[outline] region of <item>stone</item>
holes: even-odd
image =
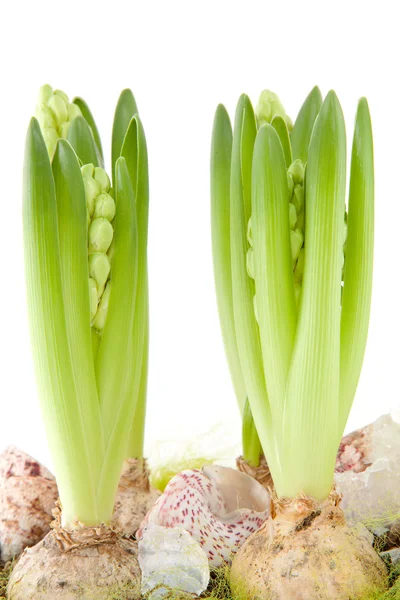
[[[363,522],[376,536],[387,535],[392,546],[400,545],[400,423],[392,416],[388,414],[382,416],[370,425],[343,438],[338,455],[335,478],[337,490],[343,495],[342,506],[348,521],[352,523]]]
[[[394,549],[382,552],[380,554],[383,559],[384,560],[395,566],[399,565],[400,567],[400,548],[396,548]]]
[[[210,571],[207,556],[200,546],[186,530],[181,527],[168,528],[149,522],[143,529],[138,546],[138,556],[142,574],[142,594],[153,600],[158,600],[173,592],[199,595],[206,590],[210,577]]]

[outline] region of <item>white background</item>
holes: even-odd
[[[399,403],[399,370],[400,305],[399,298],[400,162],[399,33],[395,9],[397,2],[357,0],[283,2],[251,1],[172,1],[110,2],[37,0],[1,4],[0,69],[1,81],[0,108],[0,264],[1,274],[0,315],[0,449],[12,442],[50,464],[37,399],[31,362],[25,308],[21,226],[21,175],[25,130],[35,106],[38,87],[45,82],[87,100],[98,122],[108,154],[114,105],[122,88],[133,88],[145,127],[149,146],[151,193],[149,253],[151,297],[151,360],[148,401],[148,445],[158,439],[191,437],[211,429],[217,422],[225,422],[239,441],[239,421],[221,341],[214,293],[210,241],[209,196],[209,151],[213,113],[219,101],[225,103],[232,115],[239,94],[246,91],[255,103],[262,88],[276,90],[292,118],[311,88],[318,83],[324,94],[334,87],[345,111],[349,143],[358,97],[368,96],[375,134],[376,176],[376,252],[372,319],[364,369],[347,430],[362,426]]]

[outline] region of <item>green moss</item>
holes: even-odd
[[[130,600],[134,598],[137,598],[139,590],[140,582],[132,582],[132,584],[129,584],[122,589],[115,591],[110,591],[109,600]]]
[[[8,563],[3,569],[1,565],[0,566],[0,600],[6,600],[6,593],[8,581],[11,573],[12,568],[12,564]]]
[[[211,576],[210,584],[206,592],[202,594],[201,599],[206,600],[251,600],[240,594],[233,596],[229,586],[229,567],[221,567],[213,572]],[[373,592],[364,600],[400,600],[400,565],[390,567],[389,581],[391,586],[389,590],[382,594],[382,592]],[[5,570],[0,567],[0,600],[6,600],[6,590],[8,581],[12,568],[10,564]],[[130,587],[110,595],[110,600],[127,600],[134,597],[136,587]],[[177,591],[169,594],[164,600],[186,600],[194,596]]]

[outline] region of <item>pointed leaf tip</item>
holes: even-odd
[[[368,101],[366,97],[361,97],[358,103],[357,111],[357,115],[360,116],[368,117],[370,120],[370,113]]]
[[[43,141],[44,144],[44,139],[42,133],[40,125],[36,117],[32,117],[30,120],[28,128],[27,136],[33,139],[35,138],[39,140],[39,139]]]
[[[322,103],[322,94],[320,89],[318,85],[315,85],[312,89],[309,95],[317,98],[318,96],[321,100]]]
[[[243,107],[250,106],[253,108],[250,98],[247,94],[243,93],[242,93],[239,98],[238,105],[239,106]]]
[[[331,91],[330,89],[325,99],[323,104],[331,105],[335,104],[339,104],[339,101],[336,92],[332,89]]]
[[[85,118],[81,116],[77,116],[73,121],[67,133],[67,139],[83,164],[87,164],[91,163],[96,166],[100,166],[100,159],[92,131]]]
[[[218,104],[215,115],[216,118],[220,118],[224,117],[225,118],[229,118],[229,115],[227,110],[225,106],[221,103],[219,104]]]
[[[303,164],[307,162],[308,156],[309,145],[314,125],[323,103],[322,95],[317,85],[315,86],[307,96],[299,112],[290,135],[291,141],[293,160],[298,159],[302,160]]]

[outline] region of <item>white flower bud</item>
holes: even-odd
[[[54,95],[59,96],[64,102],[67,106],[69,103],[69,99],[66,93],[61,90],[57,90],[59,89],[55,90],[54,91]]]
[[[89,255],[89,273],[90,277],[94,279],[97,285],[97,289],[103,289],[108,279],[110,272],[110,263],[109,259],[107,255],[103,253],[94,253]]]
[[[91,177],[84,176],[83,180],[84,184],[85,192],[86,203],[89,210],[90,217],[92,217],[94,210],[96,197],[99,195],[100,191],[98,183]]]
[[[115,202],[109,194],[105,193],[100,193],[95,200],[95,204],[93,216],[95,218],[100,217],[104,217],[110,222],[114,219],[116,207],[115,206]]]
[[[54,117],[58,127],[68,119],[68,111],[67,106],[64,100],[60,96],[54,95],[48,99],[48,105],[52,112]]]
[[[93,220],[89,228],[88,236],[89,238],[89,254],[97,252],[102,252],[106,253],[110,247],[113,237],[113,230],[112,226],[108,220],[104,218],[98,218]]]
[[[96,167],[94,170],[94,177],[97,182],[98,182],[101,192],[108,192],[110,188],[110,181],[108,176],[105,170],[100,167]]]
[[[42,86],[41,87],[39,91],[38,104],[45,103],[46,105],[49,99],[53,94],[53,90],[51,86],[47,84]]]
[[[68,117],[71,122],[78,116],[82,116],[81,110],[80,109],[77,105],[73,103],[69,103],[67,109],[68,107]]]

